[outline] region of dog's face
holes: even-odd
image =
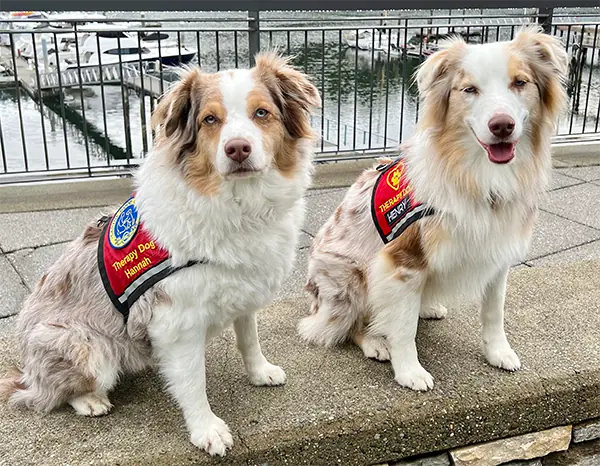
[[[513,41],[476,45],[469,45],[459,40],[450,43],[448,47],[430,57],[418,71],[417,78],[420,90],[425,98],[425,112],[430,114],[425,123],[456,132],[456,136],[479,146],[481,155],[487,154],[490,162],[497,164],[505,164],[511,162],[515,156],[517,144],[523,138],[534,138],[535,129],[555,122],[564,100],[563,80],[567,71],[567,55],[557,39],[532,29],[526,29],[518,33]]]
[[[236,70],[224,71],[214,74],[206,74],[195,68],[183,71],[180,81],[166,94],[154,113],[153,118],[157,133],[157,146],[167,144],[174,163],[180,167],[188,181],[204,194],[216,193],[220,184],[262,175],[271,169],[276,169],[285,176],[293,176],[297,161],[296,145],[300,140],[314,138],[309,119],[310,110],[322,104],[317,90],[305,75],[288,65],[287,61],[273,54],[257,55],[255,67],[249,70]]]

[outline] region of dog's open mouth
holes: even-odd
[[[483,148],[487,151],[489,160],[494,163],[499,164],[505,164],[511,161],[515,157],[516,142],[502,142],[494,144],[488,145],[480,142]]]

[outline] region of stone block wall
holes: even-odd
[[[582,424],[563,426],[541,431],[494,441],[467,446],[432,455],[406,459],[378,466],[600,466],[600,418]]]

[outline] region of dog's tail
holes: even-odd
[[[298,331],[301,337],[309,342],[325,346],[333,346],[353,337],[353,332],[362,326],[363,315],[366,310],[366,302],[367,294],[365,274],[362,269],[353,264],[338,259],[335,263],[321,264],[329,267],[321,269],[327,273],[317,273],[310,279],[304,289],[311,293],[313,300],[311,308],[311,315],[302,319],[298,325]]]
[[[9,401],[16,392],[25,388],[21,380],[23,375],[22,371],[18,368],[14,367],[3,377],[5,378],[0,378],[0,401],[5,402]]]

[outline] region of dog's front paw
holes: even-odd
[[[425,306],[420,309],[420,318],[425,319],[434,319],[438,320],[443,319],[447,316],[448,311],[445,307],[439,304],[429,306]]]
[[[248,371],[248,373],[251,383],[258,386],[265,386],[263,385],[272,386],[283,385],[286,380],[286,375],[281,367],[266,362],[260,366]]]
[[[211,420],[205,424],[200,428],[194,429],[191,433],[190,441],[196,446],[204,450],[212,456],[216,455],[223,456],[225,455],[227,450],[233,446],[233,439],[228,426],[224,421],[216,416],[214,416]]]
[[[418,365],[400,370],[395,372],[395,379],[397,383],[404,387],[406,387],[416,391],[426,391],[433,388],[434,385],[433,378],[422,366]]]
[[[517,354],[513,351],[508,343],[503,343],[501,344],[488,344],[484,346],[484,350],[487,361],[494,366],[509,371],[515,371],[521,369],[521,363]]]

